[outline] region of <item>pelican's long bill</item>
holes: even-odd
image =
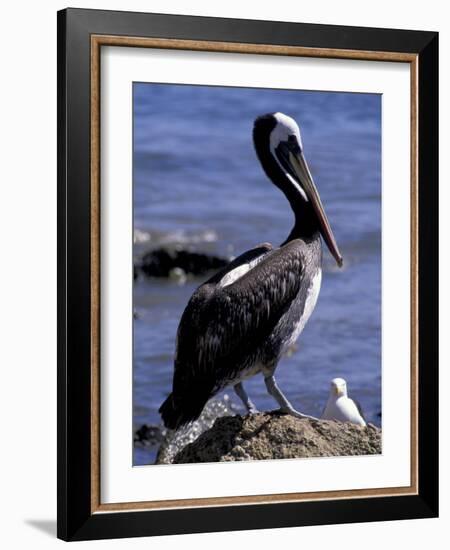
[[[308,198],[311,202],[316,213],[321,227],[321,233],[331,253],[335,259],[340,268],[343,264],[343,259],[341,255],[332,231],[319,195],[305,158],[301,151],[295,152],[289,151],[289,160],[295,174],[302,186]]]

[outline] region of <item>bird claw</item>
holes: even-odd
[[[292,409],[281,408],[280,411],[282,413],[296,417],[296,418],[308,420],[318,421],[319,419],[313,416],[301,413],[298,411],[292,408]]]

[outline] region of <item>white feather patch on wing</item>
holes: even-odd
[[[219,282],[218,286],[222,288],[227,286],[235,282],[252,269],[258,264],[267,256],[267,252],[247,263],[242,264],[226,274]]]
[[[247,263],[237,267],[228,273],[223,277],[219,283],[219,287],[225,287],[231,284],[237,280],[250,270],[252,266]]]

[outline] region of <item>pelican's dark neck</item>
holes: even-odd
[[[285,241],[281,244],[285,244],[295,239],[301,238],[306,241],[313,239],[320,234],[317,218],[310,205],[303,211],[298,213],[293,209],[295,217],[294,225]]]
[[[264,170],[269,179],[283,192],[289,202],[295,217],[294,225],[284,244],[296,238],[311,239],[319,230],[319,223],[315,212],[310,202],[303,197],[301,193],[289,179],[279,165],[270,150],[269,138],[254,131],[254,142],[257,155]]]

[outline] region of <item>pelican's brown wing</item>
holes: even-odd
[[[197,289],[191,298],[182,316],[178,330],[172,398],[174,408],[182,414],[184,424],[198,416],[207,400],[218,390],[239,377],[239,372],[254,360],[254,355],[271,333],[300,291],[303,277],[303,249],[299,241],[292,241],[281,248],[267,252],[262,260],[231,284],[221,285],[222,277],[212,279]]]

